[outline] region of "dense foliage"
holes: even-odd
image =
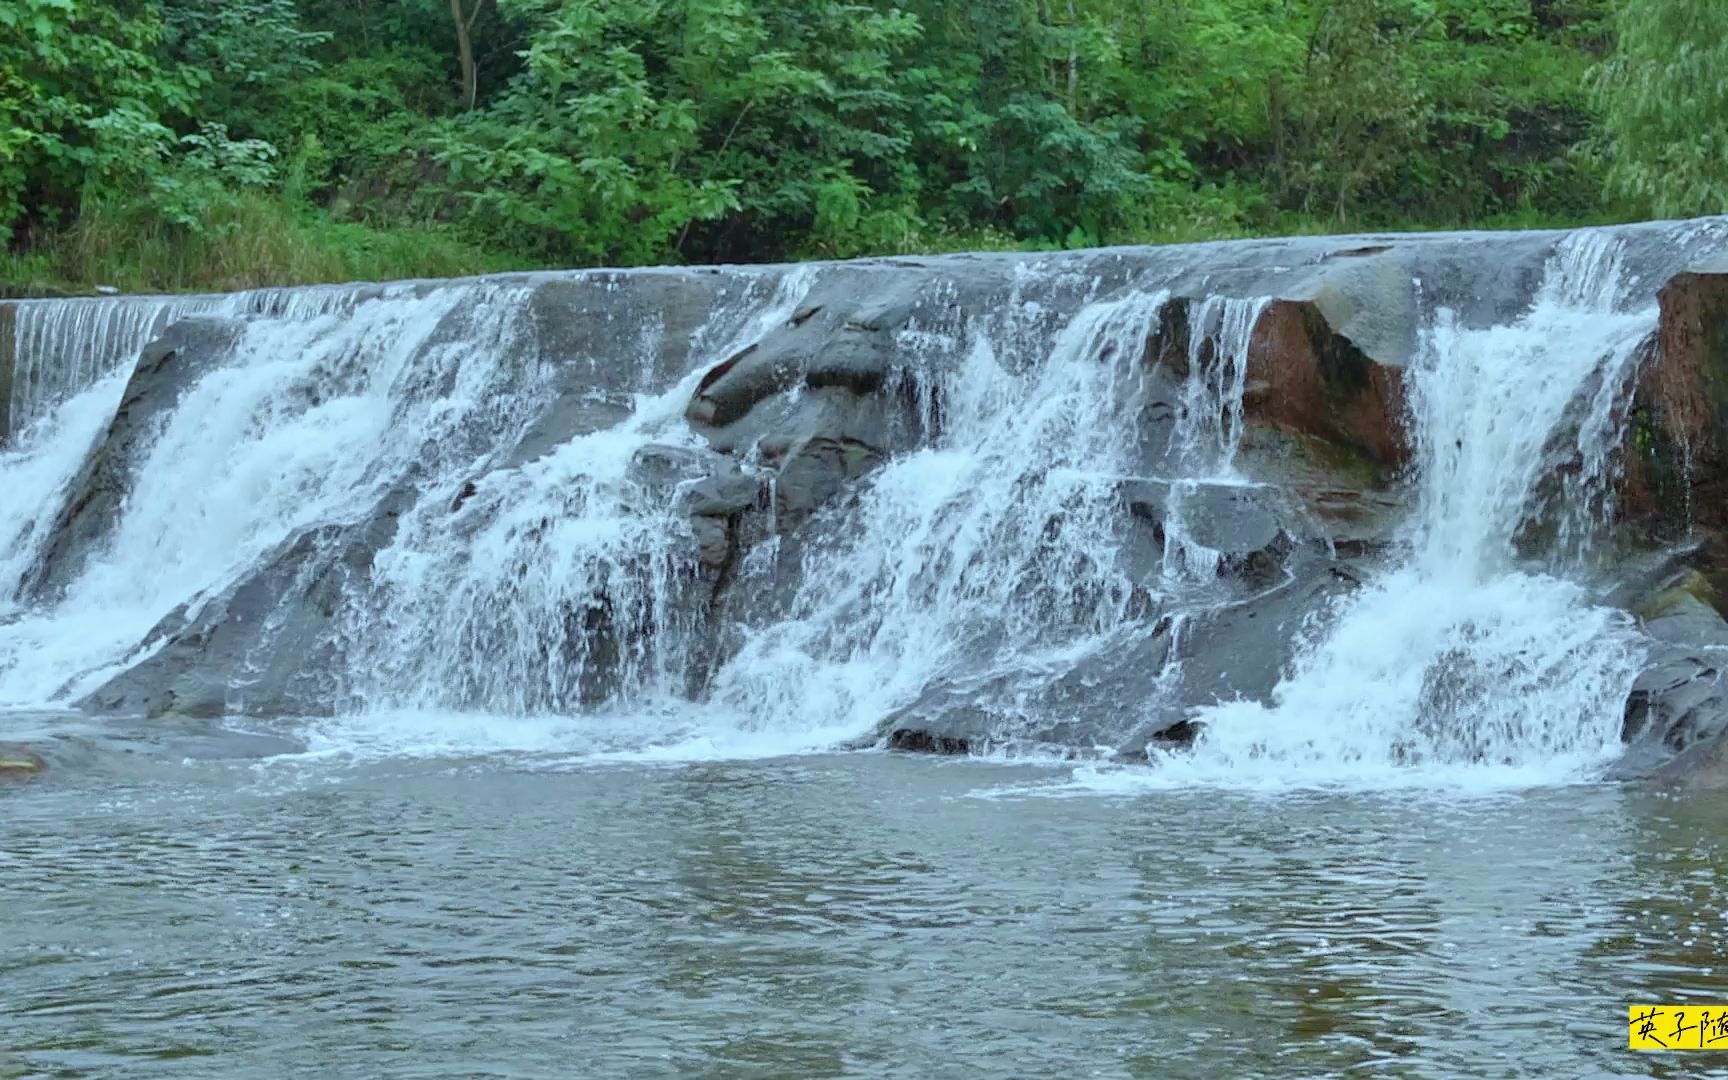
[[[1663,216],[1728,212],[1728,11],[1719,0],[1638,0],[1621,7],[1617,28],[1620,49],[1601,72],[1600,94],[1610,157],[1608,181],[1612,191]]]
[[[1354,227],[1573,222],[1623,215],[1728,211],[1728,21],[1706,0],[1496,0],[552,0],[8,0],[0,5],[0,235],[7,240],[6,276],[167,287],[554,264],[757,260],[971,247],[1082,245]]]

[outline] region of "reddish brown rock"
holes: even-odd
[[[1317,299],[1280,299],[1267,305],[1250,332],[1243,409],[1248,422],[1237,463],[1256,479],[1279,486],[1297,498],[1335,542],[1355,544],[1385,539],[1402,503],[1389,491],[1409,457],[1410,444],[1405,431],[1404,374],[1400,366],[1374,358],[1338,328]],[[1177,299],[1167,303],[1146,354],[1150,362],[1163,366],[1179,379],[1188,377],[1191,359],[1210,365],[1215,341],[1192,341],[1190,315],[1193,300]]]
[[[1728,525],[1728,357],[1728,273],[1678,273],[1659,291],[1660,320],[1651,353],[1641,367],[1627,427],[1628,446],[1620,496],[1621,518],[1656,541],[1670,541],[1692,534],[1713,548],[1721,545],[1712,538]]]
[[[1336,330],[1316,300],[1273,300],[1256,321],[1249,344],[1244,407],[1248,419],[1295,436],[1305,444],[1316,444],[1330,466],[1347,460],[1349,472],[1365,465],[1373,471],[1376,484],[1386,480],[1408,460],[1409,444],[1404,428],[1403,369],[1368,356],[1353,340]],[[1190,344],[1189,300],[1179,299],[1166,304],[1154,340],[1148,343],[1147,356],[1180,378],[1188,375]],[[1211,340],[1198,349],[1202,361],[1210,361]]]
[[[1272,301],[1255,325],[1248,355],[1246,408],[1247,416],[1299,434],[1318,437],[1361,456],[1379,471],[1392,472],[1405,462],[1409,450],[1404,430],[1404,394],[1402,370],[1372,360],[1347,338],[1334,331],[1316,304],[1309,301]]]

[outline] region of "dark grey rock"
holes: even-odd
[[[748,510],[765,509],[768,485],[762,477],[744,473],[735,466],[729,466],[722,473],[693,482],[680,490],[679,504],[688,514],[697,515],[726,516]]]
[[[1687,780],[1719,755],[1718,747],[1728,729],[1728,623],[1698,594],[1710,588],[1696,571],[1683,571],[1666,579],[1665,586],[1636,606],[1643,631],[1653,640],[1646,667],[1634,683],[1627,700],[1622,735],[1627,750],[1609,773],[1616,779]]]
[[[356,525],[325,525],[303,530],[282,543],[246,576],[221,595],[202,602],[194,613],[182,608],[164,617],[142,645],[150,654],[78,701],[78,708],[105,714],[213,718],[229,715],[328,715],[342,703],[342,648],[329,632],[346,588],[369,571],[373,553],[389,543],[408,498],[402,491],[384,500],[371,517]]]
[[[1174,524],[1189,541],[1221,553],[1228,569],[1245,568],[1251,563],[1277,563],[1282,542],[1302,525],[1283,494],[1271,486],[1197,481],[1169,481],[1138,479],[1124,482],[1118,490],[1130,514],[1153,527],[1162,542]]]
[[[238,320],[196,315],[173,324],[143,350],[110,425],[69,487],[68,497],[37,566],[26,572],[25,592],[39,596],[64,589],[114,524],[147,441],[184,393],[203,376],[220,367],[243,328]]]
[[[980,327],[1013,344],[996,359],[1010,371],[1037,360],[1082,304],[1135,291],[1169,293],[1169,320],[1134,360],[1141,420],[1130,454],[1140,477],[1164,476],[1182,386],[1169,357],[1187,346],[1176,315],[1192,299],[1218,295],[1284,300],[1285,332],[1332,351],[1294,357],[1311,368],[1342,356],[1376,378],[1409,363],[1419,331],[1417,298],[1453,309],[1466,327],[1505,320],[1528,306],[1561,233],[1304,238],[1180,247],[863,261],[806,268],[705,268],[520,275],[497,279],[497,294],[529,305],[529,329],[507,344],[509,417],[473,434],[474,478],[435,493],[462,527],[480,527],[497,504],[489,478],[629,417],[646,395],[677,403],[706,447],[651,446],[632,463],[627,498],[674,510],[692,548],[676,600],[679,632],[695,635],[692,695],[748,632],[787,613],[812,551],[855,534],[858,495],[883,463],[943,438],[951,382]],[[1395,537],[1404,513],[1389,387],[1377,388],[1373,415],[1317,424],[1290,404],[1273,366],[1249,388],[1250,422],[1236,463],[1251,485],[1124,481],[1119,535],[1133,572],[1132,616],[1099,654],[1041,681],[988,664],[946,681],[884,723],[871,741],[900,748],[958,752],[1005,744],[1109,750],[1131,757],[1201,738],[1193,707],[1232,698],[1265,699],[1289,664],[1299,628],[1351,590]],[[428,494],[411,475],[393,497],[352,521],[327,522],[291,537],[221,595],[162,620],[132,666],[85,699],[90,710],[159,715],[327,712],[340,706],[345,659],[330,618],[394,532],[395,514]],[[1613,601],[1639,613],[1656,647],[1628,707],[1626,775],[1702,775],[1723,752],[1722,656],[1728,633],[1697,585],[1664,585],[1672,566],[1630,568],[1620,575],[1640,582]],[[31,584],[40,599],[70,582],[110,529],[147,435],[195,380],[227,360],[239,323],[194,318],[174,325],[144,355],[111,426],[73,488]],[[634,621],[598,596],[567,619],[593,673],[569,706],[604,701],[618,655],[653,644],[627,639]],[[1154,587],[1171,505],[1179,505],[1185,534],[1224,555],[1224,574],[1176,602]],[[1620,229],[1630,280],[1651,293],[1688,259],[1663,225]],[[446,344],[463,338],[484,301],[458,306],[434,336]],[[781,292],[812,280],[801,301],[783,300],[774,326],[755,325]],[[258,293],[254,310],[280,309],[288,293]]]

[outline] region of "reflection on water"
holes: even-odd
[[[295,1074],[389,1076],[1460,1076],[1697,1075],[1708,1060],[1634,1055],[1624,1049],[1628,1002],[1728,1001],[1728,829],[1721,802],[1584,786],[1514,795],[1150,792],[1127,798],[967,797],[1033,787],[1052,770],[869,755],[728,764],[549,771],[523,759],[388,762],[352,767],[99,752],[47,783],[0,791],[0,984],[7,1007],[0,1073],[255,1077]]]

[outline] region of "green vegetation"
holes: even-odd
[[[974,248],[1056,247],[1362,228],[1556,224],[1728,209],[1728,25],[1706,0],[1518,0],[970,0],[341,0],[11,0],[0,8],[0,281],[13,288],[183,289],[611,263],[750,261]]]
[[[1617,25],[1620,48],[1613,60],[1602,69],[1598,96],[1603,110],[1606,144],[1611,150],[1607,179],[1611,190],[1638,205],[1651,207],[1661,217],[1728,211],[1728,15],[1719,0],[1637,0],[1622,7]]]

